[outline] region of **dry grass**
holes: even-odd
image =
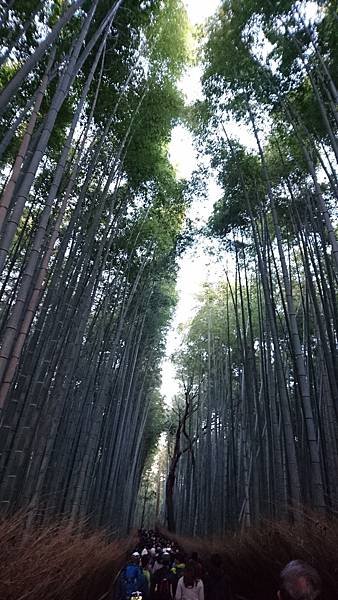
[[[112,598],[110,594],[115,577],[126,560],[126,555],[138,541],[134,533],[129,539],[109,541],[104,533],[88,531],[84,528],[72,529],[66,524],[37,528],[27,531],[24,526],[25,516],[13,518],[0,522],[0,600],[97,600],[105,598]]]
[[[135,532],[129,539],[110,541],[104,533],[92,532],[85,528],[71,529],[66,523],[58,525],[25,530],[25,516],[0,521],[0,600],[111,600],[113,582],[120,568],[125,562],[127,553],[138,543]],[[271,600],[275,597],[280,569],[291,559],[299,558],[308,561],[320,571],[323,579],[325,600],[336,600],[338,596],[338,518],[327,520],[307,514],[302,525],[292,526],[285,523],[265,523],[260,527],[250,529],[242,534],[215,539],[184,538],[162,531],[166,536],[177,541],[187,552],[197,551],[206,562],[213,552],[218,552],[222,556],[236,593],[250,600]]]
[[[185,538],[173,535],[163,531],[169,538],[174,539],[188,552],[197,551],[206,562],[213,552],[219,553],[222,557],[228,573],[232,581],[234,592],[250,600],[270,600],[275,598],[278,587],[279,572],[286,563],[294,559],[302,559],[308,562],[318,569],[323,579],[323,599],[328,600],[337,600],[338,594],[338,518],[325,519],[307,514],[304,518],[303,524],[295,526],[285,523],[265,523],[260,527],[250,529],[240,535],[229,536],[221,539],[215,539]]]

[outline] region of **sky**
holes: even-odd
[[[185,3],[191,23],[194,25],[202,23],[209,17],[214,14],[216,10],[219,5],[219,0],[185,0],[184,4]]]
[[[212,260],[206,251],[207,242],[203,243],[199,240],[180,260],[177,284],[178,302],[166,343],[166,356],[162,366],[162,384],[161,391],[168,404],[179,390],[179,383],[175,378],[175,370],[170,360],[170,355],[180,347],[182,340],[178,330],[179,324],[188,322],[195,314],[198,304],[197,296],[204,281],[215,282],[223,276],[223,268]],[[194,147],[191,134],[182,126],[177,126],[173,131],[170,149],[170,157],[179,177],[189,179],[197,163],[197,153]],[[203,203],[198,200],[194,202],[187,216],[194,221],[205,223],[212,211],[213,204],[219,197],[221,192],[215,181],[211,178],[208,184],[208,196]],[[192,25],[200,24],[215,12],[219,4],[219,0],[186,0],[185,2]],[[201,70],[198,66],[189,69],[180,82],[179,86],[186,96],[187,102],[191,103],[201,97]]]
[[[162,364],[162,381],[161,392],[168,404],[172,401],[173,396],[179,392],[180,386],[175,377],[175,371],[169,357],[182,345],[182,337],[179,332],[179,325],[187,323],[192,319],[198,308],[198,301],[197,296],[204,282],[213,283],[225,279],[225,270],[231,271],[231,256],[224,256],[223,263],[210,256],[207,251],[207,241],[203,242],[199,239],[191,249],[187,251],[180,260],[177,284],[178,302],[166,343],[166,356]],[[191,134],[182,126],[178,126],[173,130],[170,148],[170,157],[178,176],[186,179],[190,178],[192,172],[197,165],[197,153],[194,147]],[[213,204],[221,196],[221,191],[215,180],[211,178],[208,183],[208,195],[204,202],[196,200],[193,204],[187,216],[196,222],[206,223],[212,211]],[[185,0],[190,21],[192,25],[201,24],[215,12],[220,3],[220,0]],[[188,69],[178,85],[185,95],[189,104],[202,97],[201,78],[202,72],[199,66]],[[244,127],[235,122],[227,121],[227,128],[229,135],[236,135],[245,147],[257,148],[253,134]],[[304,16],[310,20],[319,18],[318,3],[308,0],[304,5]],[[268,52],[271,48],[263,44],[261,60],[265,60]]]
[[[225,270],[231,273],[231,257],[225,255],[223,261],[218,261],[207,252],[208,241],[199,240],[186,252],[179,262],[179,269],[177,282],[178,302],[166,342],[166,355],[162,365],[162,381],[161,392],[167,403],[171,404],[172,399],[180,391],[180,383],[176,380],[174,367],[170,359],[171,355],[180,348],[182,341],[182,336],[179,331],[179,325],[188,323],[196,313],[198,308],[198,295],[201,290],[203,283],[216,283],[225,279]],[[184,127],[180,125],[173,130],[170,148],[170,159],[177,172],[178,177],[189,179],[197,164],[197,152],[194,147],[191,133]],[[208,193],[206,198],[203,202],[199,200],[194,201],[187,215],[195,224],[205,225],[212,212],[213,205],[221,195],[221,190],[216,181],[212,176],[208,182]],[[207,18],[214,14],[220,3],[219,0],[185,0],[191,25],[202,24]],[[191,103],[202,97],[201,77],[202,71],[199,65],[188,69],[179,83],[180,88],[186,96],[187,103]],[[236,135],[242,143],[249,147],[255,147],[254,136],[243,126],[229,120],[227,124],[227,130],[232,135]]]

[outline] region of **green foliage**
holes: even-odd
[[[325,57],[329,67],[333,80],[337,86],[338,78],[338,51],[337,28],[337,20],[338,4],[337,0],[327,0],[324,4],[323,9],[324,15],[322,20],[318,27],[318,31],[319,35],[318,40],[319,48]]]
[[[324,138],[327,135],[319,109],[318,100],[314,94],[310,77],[314,78],[319,89],[322,89],[321,65],[313,47],[312,38],[317,39],[318,48],[322,51],[334,81],[338,80],[335,71],[337,44],[332,35],[335,23],[334,2],[322,3],[320,15],[316,22],[308,26],[301,20],[297,6],[294,2],[241,2],[230,0],[223,3],[220,9],[207,28],[207,40],[204,47],[204,73],[203,77],[205,96],[215,112],[232,111],[235,117],[245,121],[247,117],[247,102],[257,102],[272,113],[280,111],[281,100],[294,104],[294,108],[302,117],[309,130]],[[259,45],[268,47],[266,64],[258,58],[256,37],[261,40]],[[325,103],[325,93],[321,92]]]
[[[150,392],[150,406],[144,432],[144,438],[148,465],[156,450],[159,438],[165,427],[166,414],[162,398],[157,390]]]
[[[240,144],[233,144],[231,151],[224,143],[212,162],[212,166],[217,167],[219,175],[218,179],[224,193],[221,199],[216,202],[213,214],[209,222],[212,233],[223,237],[235,228],[249,229],[250,225],[250,209],[254,215],[264,208],[266,201],[266,186],[262,180],[261,167],[258,156],[248,153]],[[248,207],[248,198],[250,203]]]
[[[242,295],[243,303],[239,294],[239,290],[236,283],[232,282],[212,286],[205,284],[199,298],[200,306],[192,321],[186,325],[183,345],[174,358],[177,370],[183,380],[187,380],[191,377],[198,382],[208,377],[210,361],[226,360],[227,356],[231,353],[231,361],[234,378],[238,372],[238,368],[242,366],[243,357],[239,334],[240,328],[240,315],[242,310],[247,315],[249,297],[253,318],[254,329],[253,334],[259,340],[259,321],[257,291],[255,284],[251,283],[248,290],[244,290]]]
[[[26,440],[35,458],[29,476],[34,504],[53,502],[52,514],[68,511],[75,520],[89,514],[94,524],[126,530],[132,523],[137,491],[144,465],[150,460],[165,424],[164,402],[159,392],[166,334],[177,299],[175,287],[178,255],[189,241],[190,230],[185,224],[188,193],[186,183],[178,181],[167,154],[173,126],[185,116],[184,100],[176,85],[188,58],[188,24],[182,0],[148,0],[144,2],[126,0],[114,19],[98,62],[97,50],[101,47],[102,35],[80,68],[75,64],[74,79],[64,101],[56,108],[55,121],[47,147],[40,136],[49,112],[92,2],[87,0],[61,32],[51,50],[55,58],[47,87],[11,206],[25,205],[12,244],[8,243],[8,257],[2,283],[1,312],[3,331],[13,310],[25,320],[27,306],[33,306],[34,317],[17,370],[18,377],[27,370],[25,364],[32,349],[36,366],[25,393],[34,390],[39,373],[52,384],[38,389],[40,407],[58,397],[60,410],[51,429],[51,414],[37,409],[36,424],[51,432],[45,461],[48,468],[42,473],[36,459],[46,440]],[[3,37],[9,46],[31,16],[32,22],[0,68],[0,81],[5,86],[70,3],[61,0],[36,3],[18,0]],[[49,50],[32,70],[9,103],[0,122],[0,136],[11,128],[17,116],[37,92],[50,57]],[[68,133],[93,66],[98,66],[75,131],[65,168],[57,171],[61,181],[59,187],[53,182]],[[114,4],[109,0],[100,0],[79,54],[80,62],[94,34]],[[6,176],[10,172],[32,108],[28,109],[4,158]],[[61,438],[73,440],[76,428],[77,444],[70,444],[69,460],[63,460],[62,453],[49,454]],[[46,330],[55,330],[53,361],[46,360],[51,342]],[[36,285],[44,258],[49,261],[40,291]],[[11,494],[16,507],[23,501],[16,493],[18,478]],[[14,305],[19,294],[25,295],[26,302]],[[31,285],[25,285],[27,266],[30,270]],[[29,171],[32,154],[38,171]],[[51,369],[61,375],[51,381]],[[22,180],[28,189],[20,196]],[[68,483],[60,495],[61,481]]]
[[[124,164],[132,186],[138,186],[141,182],[160,177],[160,171],[167,169],[165,165],[172,128],[182,114],[183,104],[182,96],[170,79],[165,79],[161,84],[152,78],[146,85],[146,89],[133,131],[132,138],[127,151]]]
[[[176,80],[180,77],[189,59],[189,23],[187,13],[182,0],[168,0],[164,3],[159,3],[159,13],[154,15],[147,31],[149,50],[148,58],[150,62],[154,67],[155,75],[160,79],[170,77]]]
[[[275,234],[274,229],[269,213],[271,207],[268,190],[268,184],[264,176],[259,156],[249,152],[236,142],[231,141],[231,149],[223,145],[211,164],[218,169],[218,179],[223,191],[223,195],[215,204],[208,225],[211,234],[224,239],[232,232],[251,238],[252,219],[257,222],[263,218],[268,222],[270,236],[273,240]],[[306,166],[303,155],[297,142],[294,137],[282,135],[276,130],[269,139],[265,152],[265,162],[269,177],[269,183],[274,199],[274,203],[280,227],[287,240],[295,235],[294,225],[289,218],[296,209],[301,220],[306,217],[306,197],[304,197],[304,187],[307,183]],[[292,185],[293,195],[293,200],[287,195],[288,185]]]
[[[309,24],[302,18],[297,5],[292,2],[267,3],[254,0],[245,3],[234,0],[223,1],[219,10],[207,26],[207,38],[203,48],[204,73],[203,78],[204,100],[196,104],[190,115],[190,123],[211,159],[211,168],[216,170],[223,193],[215,205],[209,224],[211,234],[225,238],[232,232],[250,236],[251,219],[264,218],[273,239],[274,235],[270,214],[272,193],[279,224],[285,240],[295,235],[295,225],[291,215],[297,214],[301,221],[307,218],[307,188],[311,187],[306,151],[310,154],[316,167],[318,163],[316,156],[321,142],[329,147],[336,128],[327,87],[327,79],[323,81],[321,60],[323,59],[335,80],[333,58],[336,52],[336,42],[331,38],[334,16],[333,2],[323,2],[317,18]],[[253,120],[264,154],[264,169],[261,156],[243,148],[233,139],[229,144],[224,129],[228,114],[253,129]],[[260,45],[267,56],[265,62],[259,58]],[[314,38],[322,56],[320,60],[313,43]],[[332,133],[330,139],[328,125]]]
[[[243,38],[243,22],[241,18],[241,8],[237,4],[233,7],[224,3],[220,10],[210,22],[207,31],[208,38],[204,48],[204,71],[203,80],[205,95],[211,105],[219,110],[232,110],[235,117],[245,118],[247,99],[256,97],[265,102],[268,100],[264,84],[267,78],[266,69],[251,55],[249,42]]]

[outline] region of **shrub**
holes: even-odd
[[[128,551],[137,543],[135,534],[128,539],[110,541],[105,532],[93,532],[84,526],[73,528],[66,522],[54,525],[37,527],[30,529],[25,528],[25,516],[19,516],[0,521],[0,600],[97,600],[110,597],[114,580],[125,561]]]
[[[216,539],[187,538],[174,535],[162,530],[165,535],[171,539],[175,539],[180,546],[188,553],[196,550],[200,557],[207,563],[212,553],[217,553],[221,555],[228,575],[231,579],[234,592],[250,600],[269,600],[275,598],[278,587],[279,574],[282,569],[291,559],[302,559],[317,568],[322,577],[323,583],[323,599],[328,600],[336,600],[338,587],[338,518],[334,517],[327,519],[317,515],[304,514],[301,522],[296,525],[280,522],[264,522],[261,526],[251,528],[241,533]]]

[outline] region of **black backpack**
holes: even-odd
[[[156,600],[171,600],[170,582],[168,577],[163,577],[157,584],[155,588],[155,592]]]

